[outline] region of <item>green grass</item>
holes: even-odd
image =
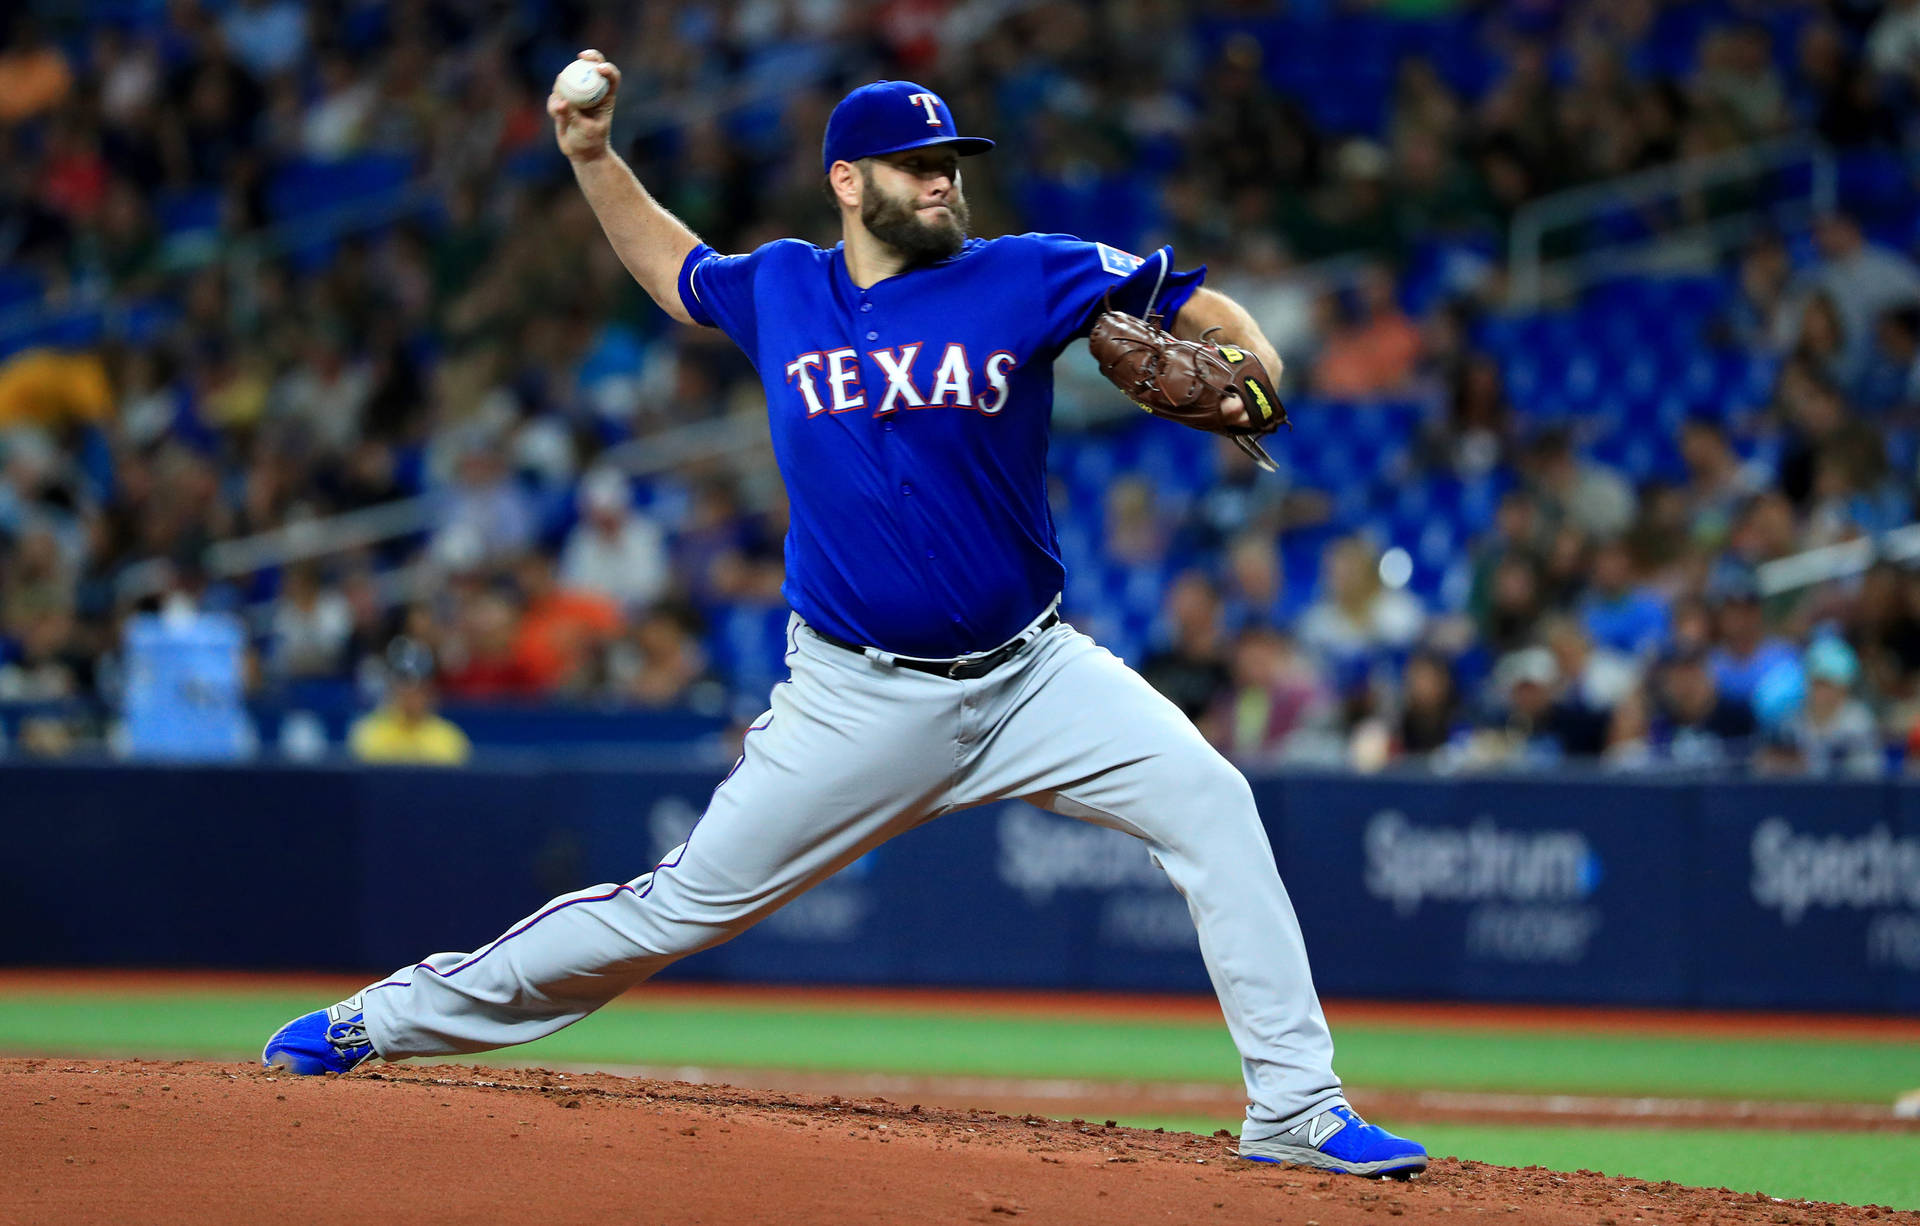
[[[655,999],[640,994],[554,1036],[512,1051],[514,1062],[731,1066],[891,1073],[1238,1083],[1238,1063],[1225,1031],[1216,1024],[804,1005]],[[1880,1041],[1556,1034],[1353,1024],[1337,1033],[1341,1074],[1356,1087],[1445,1089],[1886,1102],[1899,1090],[1920,1086],[1920,1045]],[[1642,1178],[1766,1191],[1769,1195],[1920,1208],[1920,1134],[1887,1134],[1422,1125],[1413,1131],[1432,1151],[1503,1164],[1595,1169]],[[0,997],[0,1052],[84,1055],[174,1055],[247,1060],[279,1023],[322,1002],[285,989],[169,993],[15,992]],[[1232,1119],[1160,1118],[1127,1122],[1206,1133],[1239,1125]]]
[[[1385,1118],[1375,1121],[1420,1141],[1435,1155],[1460,1157],[1506,1166],[1541,1166],[1562,1170],[1586,1169],[1648,1181],[1669,1180],[1685,1184],[1849,1204],[1877,1204],[1906,1209],[1920,1208],[1920,1135],[1848,1132],[1508,1126],[1429,1124],[1399,1127]],[[1124,1118],[1128,1125],[1209,1134],[1220,1128],[1237,1129],[1238,1120],[1160,1116]]]
[[[1237,1083],[1238,1062],[1224,1029],[1216,1024],[937,1012],[646,999],[642,993],[545,1040],[515,1050],[515,1061],[773,1067],[807,1070]],[[1443,1030],[1355,1024],[1338,1031],[1339,1068],[1348,1082],[1367,1087],[1887,1102],[1897,1090],[1920,1086],[1920,1045],[1866,1040],[1715,1038]],[[172,1053],[220,1058],[251,1055],[280,1022],[320,1002],[280,991],[218,991],[179,994],[15,993],[0,998],[0,1050],[81,1054]]]

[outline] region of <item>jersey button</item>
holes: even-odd
[[[870,331],[866,333],[866,339],[870,341],[876,340],[878,339],[878,335],[877,331]]]
[[[870,302],[862,302],[860,309],[863,312],[870,312],[873,308],[873,304]]]
[[[911,485],[903,482],[900,488],[903,496],[911,496],[913,491]]]

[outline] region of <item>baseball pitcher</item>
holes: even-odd
[[[619,70],[583,51],[610,88],[591,108],[549,97],[558,142],[620,259],[665,312],[685,324],[722,329],[753,361],[764,383],[774,450],[793,508],[785,555],[789,670],[688,840],[641,877],[560,897],[477,951],[433,954],[331,1007],[288,1022],[265,1046],[263,1063],[301,1073],[345,1072],[367,1059],[485,1051],[538,1038],[580,1019],[674,961],[731,938],[886,840],[941,815],[1012,797],[1137,836],[1187,901],[1209,974],[1241,1057],[1249,1104],[1238,1151],[1245,1157],[1368,1175],[1409,1175],[1427,1166],[1424,1148],[1362,1121],[1345,1103],[1298,925],[1247,783],[1163,696],[1057,614],[1063,575],[1044,476],[1055,358],[1088,334],[1106,374],[1149,412],[1256,443],[1285,420],[1272,380],[1281,363],[1246,311],[1157,250],[1146,257],[1057,234],[971,238],[960,164],[993,142],[959,135],[945,101],[917,83],[883,80],[852,91],[830,114],[821,161],[844,232],[830,250],[788,239],[733,256],[717,253],[655,202],[607,142]]]

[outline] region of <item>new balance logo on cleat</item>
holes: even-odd
[[[1308,1144],[1318,1149],[1328,1137],[1346,1126],[1346,1121],[1340,1118],[1333,1111],[1328,1111],[1307,1122],[1306,1127]]]
[[[1306,1166],[1319,1169],[1371,1177],[1409,1178],[1428,1167],[1428,1156],[1423,1146],[1368,1123],[1342,1103],[1272,1137],[1255,1140],[1242,1138],[1238,1156],[1255,1161]]]

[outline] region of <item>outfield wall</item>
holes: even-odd
[[[1336,995],[1920,1011],[1920,785],[1812,782],[1691,782],[1290,775],[1254,784],[1278,861],[1302,918],[1322,993]],[[638,876],[688,835],[717,777],[712,770],[483,767],[469,770],[15,765],[0,768],[0,964],[386,969],[432,951],[473,949],[562,891]],[[885,846],[742,937],[673,969],[683,979],[1203,990],[1207,983],[1184,904],[1134,839],[1009,803],[945,817]]]

